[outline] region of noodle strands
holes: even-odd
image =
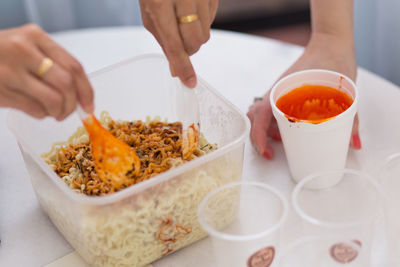
[[[197,148],[198,146],[200,129],[199,131],[199,123],[196,128],[195,124],[191,124],[186,130],[183,130],[182,154],[183,159],[189,159],[194,152]]]

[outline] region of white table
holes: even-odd
[[[14,138],[7,128],[5,121],[7,110],[2,109],[0,113],[0,251],[0,266],[43,266],[73,251],[72,247],[67,243],[40,208],[33,191],[21,156]],[[282,72],[301,54],[303,48],[263,38],[222,31],[213,31],[211,39],[192,59],[198,74],[218,90],[242,111],[246,112],[254,97],[262,95]],[[361,151],[350,150],[349,154],[348,167],[364,170],[374,175],[385,157],[400,150],[400,126],[398,117],[400,113],[400,91],[398,87],[360,68],[358,78],[358,85],[360,89],[360,130],[363,146]],[[162,51],[151,35],[142,28],[128,27],[130,28],[113,28],[75,31],[55,34],[54,38],[81,61],[88,73],[108,65],[139,54]],[[276,152],[274,160],[269,161],[256,155],[252,150],[248,142],[245,150],[244,179],[265,182],[276,187],[288,196],[294,185],[290,178],[281,143],[273,143]],[[189,247],[172,254],[154,263],[155,267],[178,266],[213,266],[209,253],[209,239],[205,239]],[[288,223],[294,235],[296,231],[296,218],[292,216]]]

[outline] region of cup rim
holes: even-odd
[[[340,169],[338,170],[322,171],[311,174],[307,176],[298,183],[293,190],[291,199],[293,207],[295,211],[301,218],[314,225],[330,228],[340,228],[349,227],[362,224],[365,222],[365,218],[344,223],[334,223],[324,220],[318,219],[314,217],[307,214],[300,206],[298,202],[298,198],[301,189],[303,189],[305,184],[318,177],[322,175],[340,173],[348,174],[352,174],[367,180],[372,186],[375,190],[378,199],[376,200],[380,203],[376,204],[378,208],[374,215],[368,216],[368,220],[378,215],[379,209],[383,196],[381,189],[378,183],[367,173],[360,171],[352,169]],[[312,190],[322,190],[320,189],[309,189]]]
[[[335,116],[329,118],[325,121],[318,123],[319,125],[330,122],[334,120],[339,119],[352,111],[357,108],[359,95],[358,89],[354,81],[345,75],[341,73],[329,70],[323,69],[308,69],[306,70],[298,71],[285,76],[275,83],[271,89],[269,99],[272,110],[284,118],[286,114],[282,112],[276,105],[273,97],[276,90],[283,82],[293,77],[306,73],[327,73],[337,75],[341,77],[351,84],[354,89],[355,93],[355,98],[354,96],[353,102],[346,110],[339,114]],[[311,121],[304,120],[300,120],[295,123],[303,123],[312,124]]]
[[[384,179],[383,174],[384,169],[388,166],[393,162],[397,160],[400,160],[400,152],[399,152],[392,154],[387,157],[381,165],[379,169],[378,179],[380,183],[381,181],[382,183],[382,179]]]
[[[241,181],[237,182],[228,183],[213,190],[208,193],[201,201],[198,207],[197,212],[198,220],[202,228],[204,229],[212,236],[218,237],[218,238],[231,241],[246,241],[258,239],[268,235],[278,230],[283,224],[285,222],[288,215],[288,208],[289,210],[288,202],[281,192],[266,183],[245,181],[247,182]],[[251,186],[260,187],[267,190],[277,197],[282,204],[282,213],[278,221],[266,230],[255,234],[241,235],[227,234],[221,231],[215,229],[207,223],[202,215],[202,211],[208,200],[213,196],[219,192],[227,188],[232,188],[237,186]]]
[[[386,259],[385,261],[385,259],[377,261],[375,261],[373,266],[378,266],[382,267],[380,266],[392,267],[396,267],[400,266],[400,261],[395,258],[390,258]]]

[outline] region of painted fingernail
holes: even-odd
[[[357,149],[361,149],[362,147],[360,138],[358,134],[355,134],[352,136],[351,143],[353,147],[353,148]]]
[[[271,147],[266,147],[264,152],[263,155],[264,157],[268,159],[272,159],[273,157],[273,151]]]
[[[272,159],[272,155],[268,154],[268,152],[264,152],[263,156],[268,159]]]
[[[282,141],[281,137],[279,133],[275,134],[272,136],[272,138],[273,140],[278,141]]]
[[[191,88],[194,88],[196,85],[196,78],[194,77],[192,77],[186,80],[186,82],[187,86]]]

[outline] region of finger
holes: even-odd
[[[77,105],[77,94],[74,81],[72,75],[55,63],[50,70],[43,76],[42,80],[48,84],[55,88],[63,94],[64,100],[63,106],[64,108],[62,113],[60,117],[61,120],[64,119],[76,109]]]
[[[206,2],[208,1],[202,0],[201,0],[198,2],[198,6],[197,8],[202,28],[203,38],[202,43],[204,43],[208,41],[210,37],[210,28],[211,24],[210,21],[212,21],[210,17],[210,4]]]
[[[268,142],[267,134],[271,121],[272,115],[268,113],[265,107],[265,103],[263,101],[259,101],[254,104],[250,107],[249,115],[251,122],[250,138],[254,147],[255,147],[259,154],[269,159],[273,158],[273,150],[271,146]]]
[[[254,117],[255,114],[257,109],[258,109],[260,104],[259,105],[258,100],[255,100],[251,106],[250,105],[249,110],[246,115],[247,115],[250,120],[251,123],[253,123]]]
[[[250,120],[251,125],[250,134],[250,139],[252,144],[257,151],[258,151],[258,149],[256,145],[254,135],[256,126],[254,120],[254,119],[257,115],[257,105],[259,104],[255,104],[251,105],[247,114],[247,115]]]
[[[75,110],[77,103],[77,99],[74,82],[72,76],[65,70],[55,62],[50,68],[40,79],[48,85],[53,88],[60,92],[63,96],[62,111],[58,118],[61,120],[67,117],[71,113]],[[45,57],[41,52],[37,51],[31,52],[33,60],[37,64],[30,64],[31,71],[34,75],[36,73]]]
[[[252,111],[250,110],[249,110],[246,115],[247,115],[247,116],[249,119],[251,124],[252,124],[254,119],[254,115]]]
[[[271,118],[271,116],[269,116],[265,113],[266,114],[258,114],[254,117],[253,132],[253,139],[258,151],[260,155],[262,155],[268,159],[272,159],[273,155],[273,151],[272,147],[268,142],[267,133],[269,126]]]
[[[43,106],[48,114],[53,117],[57,119],[61,119],[63,108],[63,98],[62,94],[53,88],[52,88],[43,82],[33,75],[29,75],[24,77],[24,82],[27,86],[22,88],[24,89],[19,89],[19,93],[20,92],[31,98],[35,100]]]
[[[146,11],[145,8],[145,6],[147,2],[147,0],[140,0],[140,7],[141,11],[142,19],[143,24],[146,29],[151,32],[159,44],[160,44],[161,48],[163,48],[162,40],[160,38],[156,28],[149,15]]]
[[[177,18],[176,17],[174,8],[169,1],[150,1],[146,11],[149,13],[163,45],[165,53],[175,73],[185,85],[191,88],[195,87],[197,82],[195,73],[192,65],[190,61],[189,56],[185,50],[181,38],[178,28]]]
[[[8,82],[8,88],[15,88],[13,90],[25,95],[41,103],[45,100],[39,98],[46,97],[50,99],[61,99],[57,92],[46,92],[56,89],[43,81],[39,81],[38,77],[34,77],[38,71],[42,62],[45,57],[37,47],[29,41],[31,39],[25,39],[25,42],[21,41],[14,43],[20,57],[24,58],[24,63],[23,68],[14,68],[14,72],[8,75],[7,80],[14,80],[14,82]],[[61,104],[55,107],[52,106],[52,103],[46,103],[45,108],[47,107],[46,112],[55,117],[59,117],[64,109],[62,101]],[[26,31],[26,35],[29,37],[35,36],[41,32],[40,28],[34,25],[24,26],[23,31]],[[34,79],[35,84],[32,86],[29,82]],[[10,75],[16,75],[14,79],[10,79]],[[54,63],[53,66],[50,66],[50,70],[54,67]]]
[[[217,12],[218,6],[218,0],[211,0],[209,4],[210,16],[210,25],[211,25],[215,18]]]
[[[276,119],[274,118],[272,118],[269,129],[268,130],[268,136],[270,136],[273,140],[277,141],[281,141],[282,140],[280,134]]]
[[[158,42],[164,53],[165,55],[166,53],[162,41],[151,19],[148,14],[148,13],[145,12],[144,5],[146,3],[145,0],[141,0],[141,6],[142,20],[143,24],[147,30],[148,30],[152,33],[156,40]],[[177,76],[171,64],[169,64],[170,70],[172,76],[175,77]]]
[[[176,5],[176,14],[178,18],[181,18],[190,15],[197,14],[200,18],[190,23],[179,23],[179,28],[185,50],[189,55],[192,55],[198,51],[205,40],[205,37],[203,37],[203,32],[202,25],[200,21],[203,19],[200,15],[202,15],[198,11],[194,1],[180,0]]]
[[[76,91],[77,97],[81,105],[86,112],[92,113],[94,109],[94,94],[93,90],[81,64],[64,49],[51,39],[48,35],[45,33],[36,38],[37,44],[43,53],[50,58],[60,66],[66,71],[67,71],[72,78],[74,86],[72,86]]]
[[[177,77],[177,76],[176,72],[175,72],[172,64],[169,64],[169,66],[172,77]]]
[[[20,110],[34,117],[39,119],[43,118],[48,115],[44,107],[40,103],[33,99],[25,95],[14,89],[4,90],[3,89],[0,101],[7,105],[4,105],[1,102],[1,106],[6,106],[11,108]]]
[[[152,33],[156,40],[158,42],[164,53],[165,55],[166,53],[164,46],[154,25],[150,19],[149,21],[149,18],[147,14],[146,13],[143,17],[143,22],[147,21],[146,22],[146,29],[147,29]],[[176,73],[175,72],[171,63],[169,63],[169,66],[172,78],[173,77],[177,77]]]
[[[358,114],[356,114],[353,125],[351,137],[350,144],[351,147],[355,149],[361,149],[362,147],[361,140],[359,134],[359,121]]]

